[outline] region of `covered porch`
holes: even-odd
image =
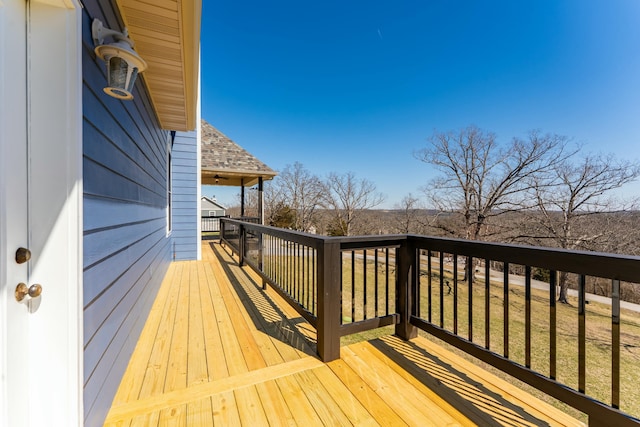
[[[258,193],[256,222],[264,224],[263,194],[265,181],[272,179],[278,174],[265,164],[206,121],[202,119],[201,124],[201,185],[207,185],[240,187],[240,218],[247,217],[245,210],[246,202],[246,188],[257,186]]]
[[[262,290],[262,279],[248,267],[239,267],[229,250],[216,243],[203,242],[203,261],[174,262],[168,271],[114,400],[105,426],[183,425],[194,426],[223,425],[414,425],[418,426],[467,425],[583,425],[580,422],[423,337],[405,341],[393,335],[385,335],[341,347],[339,359],[324,363],[316,356],[316,330],[272,289]]]

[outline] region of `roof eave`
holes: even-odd
[[[116,0],[122,17],[131,38],[135,43],[134,48],[147,63],[149,68],[142,74],[148,90],[161,127],[168,130],[189,131],[197,128],[197,114],[201,13],[201,0],[168,0],[158,4],[136,0]]]

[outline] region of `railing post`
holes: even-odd
[[[246,233],[245,228],[240,222],[239,227],[239,261],[238,263],[240,267],[244,266],[244,262],[246,243]]]
[[[410,324],[410,317],[415,311],[415,302],[416,290],[418,282],[419,269],[417,253],[415,246],[411,240],[407,237],[398,249],[397,265],[396,288],[396,309],[400,317],[399,322],[395,328],[395,334],[403,339],[408,340],[417,337],[417,328]]]
[[[317,297],[317,351],[322,361],[327,362],[340,358],[340,297],[341,254],[339,242],[326,238],[318,250],[318,257],[317,272],[318,278]]]

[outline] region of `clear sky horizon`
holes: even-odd
[[[277,1],[203,2],[201,59],[202,117],[276,171],[297,161],[322,178],[330,172],[350,172],[374,182],[387,199],[379,208],[392,208],[409,193],[422,198],[420,188],[436,175],[430,166],[415,159],[413,152],[426,146],[426,139],[435,131],[456,130],[472,124],[497,134],[501,142],[526,135],[532,129],[563,135],[585,145],[585,151],[613,153],[624,159],[640,158],[640,0],[589,1],[558,0],[514,1],[339,1],[309,2]],[[215,195],[222,204],[234,205],[239,188],[203,187],[203,195]],[[627,187],[626,194],[640,192],[639,183]]]

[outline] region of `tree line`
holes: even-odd
[[[373,182],[349,172],[341,174],[332,172],[322,179],[297,162],[284,168],[276,178],[265,186],[265,217],[268,224],[284,228],[330,235],[344,235],[394,233],[414,233],[488,241],[528,244],[558,248],[632,254],[639,253],[637,224],[639,217],[636,200],[623,200],[613,191],[637,179],[640,174],[640,163],[635,160],[617,158],[610,154],[584,152],[584,146],[574,144],[565,136],[532,131],[524,138],[513,137],[510,141],[501,143],[495,134],[472,125],[462,129],[444,132],[434,131],[425,146],[412,153],[416,159],[435,168],[439,175],[424,185],[419,195],[408,194],[391,211],[371,211],[384,201],[384,196],[378,192]],[[564,273],[559,276],[559,301],[567,303],[568,275]]]

